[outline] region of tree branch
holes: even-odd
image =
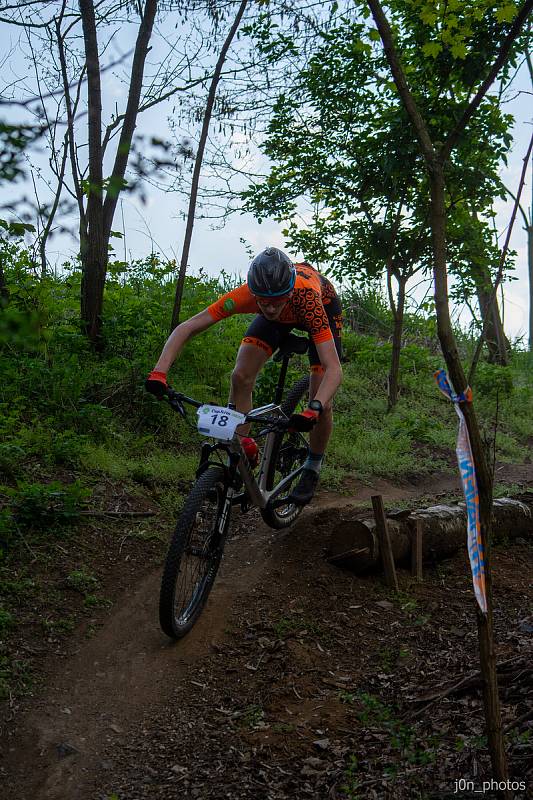
[[[521,195],[525,182],[525,178],[531,155],[533,148],[533,135],[532,133],[526,155],[523,160],[523,167],[513,209],[510,220],[504,245],[501,252],[499,262],[497,275],[494,284],[487,306],[490,313],[491,312],[498,289],[503,277],[503,272],[515,219],[518,209]],[[486,335],[487,321],[484,321],[483,329],[477,344],[476,349],[469,372],[468,382],[471,384],[473,380],[480,355]]]
[[[443,163],[447,160],[468,122],[480,104],[489,88],[495,79],[499,71],[508,58],[510,50],[521,29],[533,8],[533,0],[526,0],[516,17],[500,48],[497,56],[487,76],[479,88],[476,94],[447,138],[440,152],[439,157]]]
[[[137,37],[133,60],[128,98],[124,119],[113,168],[111,175],[111,185],[106,194],[103,210],[104,237],[108,238],[117,202],[129,157],[133,135],[135,129],[143,81],[144,67],[157,8],[157,0],[146,0],[144,12]]]
[[[408,86],[404,72],[394,46],[392,32],[384,13],[379,0],[367,0],[382,40],[386,56],[398,91],[413,124],[424,155],[429,164],[434,158],[435,151],[426,125],[419,111],[413,96]]]
[[[83,194],[80,182],[75,149],[74,126],[74,116],[72,103],[70,93],[70,85],[68,79],[64,42],[61,32],[61,17],[55,21],[56,36],[57,40],[66,110],[70,160],[73,181],[80,219],[80,230],[87,236],[87,223],[83,201]],[[78,83],[78,98],[80,91],[81,84],[85,71],[85,67],[84,67]]]

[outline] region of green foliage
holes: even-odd
[[[11,511],[15,524],[23,528],[42,530],[71,524],[79,518],[80,507],[88,495],[88,491],[78,482],[67,486],[56,481],[49,484],[31,483],[22,482],[14,489],[7,488],[6,493],[11,499]]]
[[[272,164],[269,175],[242,193],[247,208],[260,219],[269,216],[288,223],[284,232],[290,245],[333,276],[353,286],[369,286],[389,268],[393,278],[410,280],[416,273],[428,275],[433,261],[429,220],[429,183],[415,134],[391,77],[379,35],[370,20],[363,15],[337,17],[321,37],[321,44],[290,85],[280,92],[263,147]],[[393,25],[395,44],[410,88],[434,143],[446,141],[494,59],[520,4],[516,2],[429,2],[425,0],[393,0],[385,9]],[[505,192],[498,173],[510,150],[512,118],[504,112],[497,95],[486,95],[458,142],[446,167],[449,268],[454,277],[451,297],[470,297],[493,276],[498,264],[498,245],[492,224],[494,201]],[[263,25],[257,35],[260,48],[276,37]],[[503,72],[503,80],[516,63],[516,54],[522,45],[517,43]]]
[[[9,308],[34,323],[23,336],[21,327],[0,344],[0,481],[4,486],[5,501],[0,507],[0,539],[4,553],[16,545],[27,532],[40,536],[55,529],[62,534],[76,518],[87,491],[82,487],[106,480],[126,483],[130,492],[149,490],[156,493],[163,514],[176,515],[196,467],[198,438],[193,411],[188,426],[164,404],[145,394],[143,383],[165,341],[173,294],[174,265],[163,262],[156,256],[127,265],[113,261],[105,299],[106,350],[98,355],[88,349],[77,320],[80,273],[77,264],[66,266],[64,275],[37,281],[26,252],[11,247],[5,269],[11,296]],[[387,413],[386,391],[390,357],[391,313],[381,293],[372,285],[363,291],[344,287],[342,294],[346,313],[344,382],[337,396],[334,432],[323,474],[325,485],[340,489],[353,478],[366,479],[369,475],[396,476],[425,472],[447,464],[454,445],[456,423],[452,406],[441,399],[431,376],[442,360],[433,353],[435,325],[432,307],[422,314],[409,311],[405,317],[399,402],[393,413]],[[501,457],[524,458],[524,444],[532,434],[533,392],[529,363],[519,354],[506,372],[480,363],[475,386],[475,402],[491,432],[497,405],[499,430],[497,445]],[[172,385],[201,400],[225,401],[238,346],[247,322],[246,317],[231,317],[189,343],[168,377]],[[239,280],[224,274],[217,280],[201,275],[186,280],[183,318],[198,312]],[[257,382],[255,403],[271,401],[280,365],[269,361]],[[306,358],[291,361],[287,386],[307,368]]]
[[[67,577],[66,581],[68,586],[78,592],[85,594],[90,590],[93,590],[99,587],[99,581],[92,573],[88,572],[84,569],[79,569],[71,572]]]
[[[485,362],[481,362],[477,367],[474,384],[473,388],[479,391],[487,398],[496,399],[494,398],[507,399],[511,397],[514,388],[512,371],[510,367],[503,367]]]
[[[4,636],[14,624],[14,620],[13,615],[1,606],[0,607],[0,638]]]

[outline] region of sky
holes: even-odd
[[[267,246],[276,246],[286,250],[286,244],[282,232],[284,225],[265,219],[261,224],[250,214],[234,214],[221,230],[214,229],[208,220],[198,219],[195,224],[190,254],[190,263],[193,270],[204,269],[215,275],[223,268],[226,272],[245,275],[249,259],[247,252],[257,252]],[[186,223],[179,217],[183,207],[178,196],[154,191],[149,194],[147,205],[143,206],[134,197],[125,201],[126,237],[128,250],[132,253],[146,252],[152,246],[148,230],[157,249],[168,257],[179,261]],[[503,312],[506,333],[513,339],[523,337],[527,343],[528,323],[528,282],[527,237],[522,216],[519,211],[514,224],[510,247],[517,252],[513,281],[505,282]],[[531,88],[526,67],[521,70],[506,110],[514,115],[513,143],[509,151],[507,166],[502,166],[501,175],[506,186],[516,195],[530,136],[533,132]],[[495,207],[500,246],[503,246],[513,208],[513,201],[510,197],[507,201],[498,200]],[[530,164],[521,198],[521,204],[526,213],[532,202],[531,195],[532,169]],[[258,155],[255,167],[258,171],[268,172],[269,163],[265,157]],[[419,301],[428,288],[421,285],[414,294]],[[290,256],[296,260],[305,258],[305,253],[290,252]],[[465,308],[460,320],[467,324],[470,316]]]
[[[186,204],[182,195],[166,192],[150,187],[143,203],[137,195],[124,194],[117,210],[113,229],[124,232],[124,240],[113,239],[118,258],[141,258],[154,250],[166,258],[179,261],[185,228],[183,214]],[[270,245],[286,249],[281,225],[266,219],[260,224],[251,214],[233,214],[222,228],[216,227],[207,219],[196,219],[189,260],[191,272],[204,270],[216,276],[221,270],[245,276],[250,252],[257,252]],[[505,285],[504,317],[506,331],[512,339],[523,336],[527,339],[528,313],[528,286],[527,239],[521,214],[515,223],[511,245],[517,252],[515,280]],[[508,156],[508,165],[502,169],[503,180],[512,192],[516,193],[532,127],[531,86],[525,65],[515,84],[515,91],[505,109],[515,116],[514,141]],[[169,137],[168,108],[157,107],[140,116],[137,132],[151,134],[155,131],[162,138]],[[73,237],[62,235],[51,241],[49,252],[50,258],[59,262],[76,253],[77,244]],[[117,80],[116,69],[104,74],[103,89],[108,102],[122,104],[125,96],[125,87]],[[0,34],[5,45],[15,49],[10,61],[15,74],[22,74],[28,65],[17,53],[17,34],[0,25]],[[497,224],[502,244],[514,203],[497,201]],[[111,43],[110,57],[119,59],[133,42],[133,32],[130,41],[125,33]],[[531,206],[531,167],[522,198],[523,208]],[[268,162],[258,151],[255,156],[254,171],[268,172]],[[289,252],[295,260],[305,258],[305,253]],[[417,291],[419,298],[427,289],[421,286]],[[468,323],[468,312],[461,317],[461,322]],[[46,152],[40,156],[44,167]]]

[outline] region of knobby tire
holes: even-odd
[[[261,510],[262,519],[271,527],[279,530],[289,527],[298,517],[303,509],[300,505],[292,504],[275,508],[266,508]],[[299,439],[298,434],[291,434],[287,432],[281,432],[276,435],[266,479],[266,489],[272,489],[276,483],[275,478],[279,460],[284,447],[292,436],[295,442]],[[299,403],[309,394],[309,376],[304,376],[293,385],[281,405],[281,410],[289,418],[296,410]],[[302,456],[292,465],[293,469],[302,464],[307,456]]]
[[[162,577],[159,612],[161,628],[170,638],[179,639],[189,632],[201,613],[214,582],[220,563],[230,517],[229,509],[222,532],[219,528],[227,491],[222,468],[212,466],[200,475],[189,494],[178,520],[169,548]]]

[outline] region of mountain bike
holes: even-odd
[[[232,507],[239,506],[244,513],[255,507],[259,509],[264,521],[273,529],[284,529],[291,525],[302,511],[302,507],[291,501],[290,494],[293,483],[298,478],[308,454],[308,443],[301,434],[289,429],[287,421],[309,390],[309,376],[302,377],[282,399],[289,361],[292,355],[306,353],[309,340],[291,333],[273,358],[281,364],[273,402],[252,410],[246,415],[240,414],[232,407],[201,403],[169,387],[166,397],[172,409],[186,418],[185,406],[189,405],[197,409],[199,431],[215,441],[203,442],[195,482],[180,514],[168,551],[162,577],[159,612],[162,630],[172,638],[179,639],[189,632],[199,617],[212,587],[221,561],[230,523]],[[246,423],[252,423],[255,439],[263,451],[258,466],[254,471],[240,443],[240,436],[235,428]]]

